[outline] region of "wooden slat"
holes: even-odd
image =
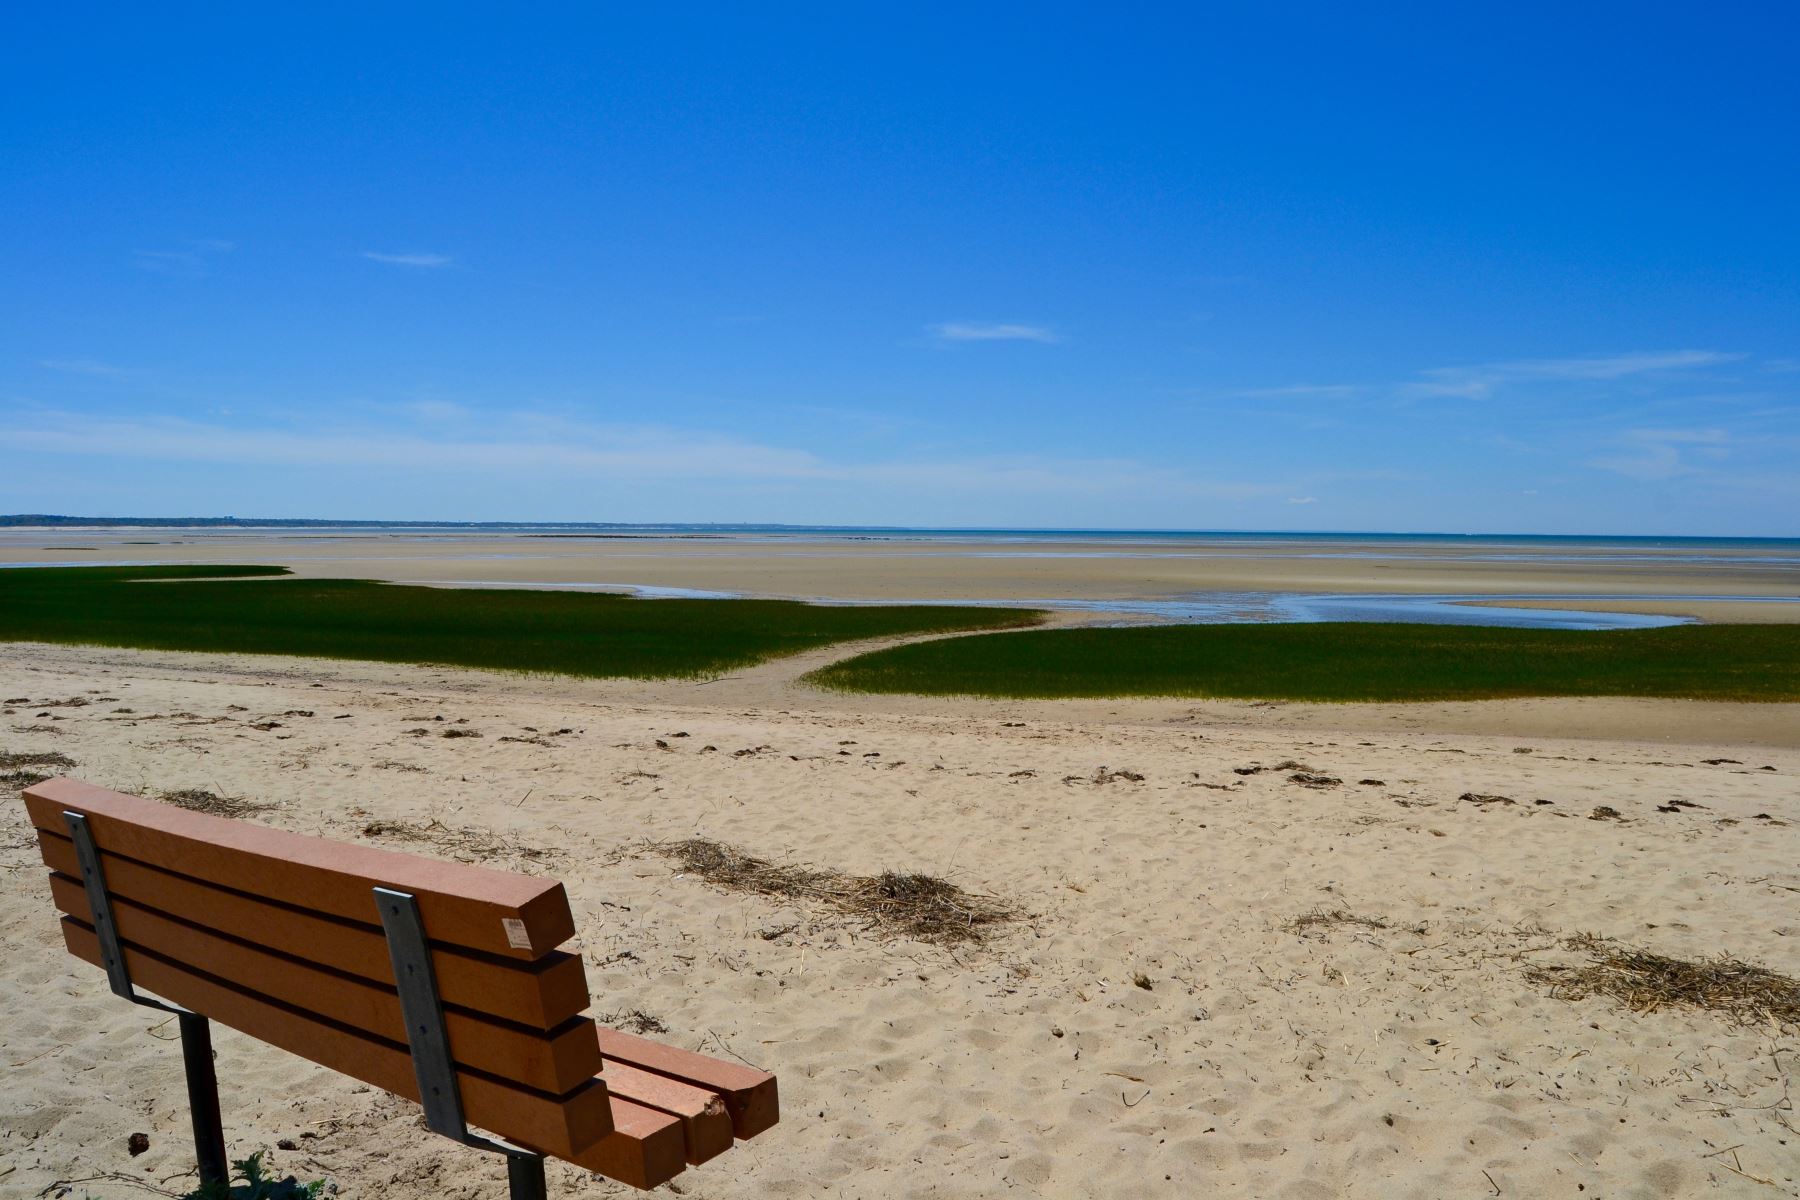
[[[641,1070],[619,1061],[607,1062],[600,1076],[611,1094],[677,1117],[682,1123],[686,1145],[686,1161],[693,1165],[701,1164],[731,1148],[734,1136],[730,1117],[720,1095],[683,1082]]]
[[[115,894],[112,907],[121,939],[280,1002],[403,1044],[408,1036],[395,990],[305,963],[170,917]],[[601,1057],[590,1017],[572,1018],[552,1031],[534,1030],[446,1006],[445,1024],[454,1061],[470,1067],[514,1079],[528,1086],[556,1094],[566,1093],[601,1070]],[[85,888],[78,880],[54,873],[50,878],[56,908],[84,924],[93,925]]]
[[[653,1188],[679,1175],[686,1167],[685,1138],[681,1121],[674,1116],[642,1106],[622,1097],[613,1096],[611,1100],[614,1132],[569,1160],[580,1166],[627,1185],[642,1189]],[[541,1149],[528,1141],[521,1144]]]
[[[322,916],[219,887],[107,853],[100,855],[109,893],[228,935],[256,942],[278,952],[391,986],[394,979],[385,937],[379,927]],[[532,964],[497,959],[453,948],[434,947],[433,964],[443,1002],[543,1029],[553,1028],[589,1008],[590,999],[580,956],[554,950]],[[72,842],[56,831],[37,830],[43,862],[53,871],[79,878],[79,867]]]
[[[778,1123],[779,1103],[776,1076],[767,1073],[601,1026],[595,1027],[602,1053],[609,1066],[614,1060],[651,1073],[678,1080],[718,1094],[730,1114],[735,1134],[739,1139],[752,1137]]]
[[[562,884],[557,882],[319,838],[208,815],[66,779],[54,779],[28,787],[23,794],[34,825],[49,832],[66,833],[65,810],[85,813],[99,849],[306,909],[362,922],[378,921],[371,888],[382,885],[415,895],[430,939],[516,959],[535,959],[574,935],[573,919]]]
[[[398,1095],[416,1100],[418,1092],[410,1054],[404,1047],[266,999],[127,943],[122,947],[127,968],[135,985],[251,1036]],[[465,1068],[455,1072],[469,1123],[569,1160],[591,1149],[612,1131],[612,1109],[606,1089],[598,1077],[560,1098]],[[65,943],[73,955],[98,965],[99,942],[92,929],[66,916],[61,922]]]

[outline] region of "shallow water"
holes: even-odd
[[[1696,623],[1693,617],[1568,609],[1491,607],[1485,602],[1566,600],[1572,597],[1544,594],[1330,594],[1258,592],[1197,592],[1164,599],[1108,599],[1038,598],[1001,601],[974,599],[847,600],[829,597],[806,597],[807,602],[832,605],[907,604],[987,607],[1042,608],[1124,618],[1119,624],[1150,621],[1199,624],[1356,622],[1391,622],[1544,629],[1605,630],[1653,628]],[[485,581],[438,582],[440,586],[521,587],[625,592],[642,598],[741,599],[742,593],[622,584],[526,584]],[[1716,595],[1694,596],[1633,594],[1580,597],[1584,601],[1752,601],[1762,603],[1800,603],[1800,599]]]

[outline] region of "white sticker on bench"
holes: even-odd
[[[502,923],[508,943],[513,948],[527,950],[532,948],[529,934],[525,924],[522,920],[514,918],[502,918]]]

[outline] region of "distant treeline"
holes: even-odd
[[[632,529],[644,526],[620,522],[555,522],[343,520],[326,519],[213,517],[87,517],[51,514],[0,514],[0,528],[20,527],[91,528],[121,527],[194,528],[430,528],[453,529]],[[683,528],[705,528],[709,526],[697,525]]]

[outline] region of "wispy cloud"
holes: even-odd
[[[205,276],[209,258],[233,252],[237,248],[234,242],[214,238],[190,239],[180,249],[139,249],[132,252],[132,264],[142,270],[187,277]]]
[[[1650,374],[1707,368],[1741,360],[1745,355],[1703,350],[1677,350],[1627,353],[1603,356],[1545,359],[1525,359],[1467,366],[1435,368],[1421,372],[1422,379],[1401,385],[1402,393],[1419,398],[1483,399],[1506,384],[1531,381],[1572,383],[1611,381]]]
[[[564,477],[584,481],[695,481],[713,484],[845,485],[913,493],[924,490],[999,497],[1024,493],[1052,496],[1160,497],[1172,500],[1272,500],[1293,489],[1297,481],[1255,483],[1209,478],[1127,459],[1016,455],[955,459],[834,460],[803,449],[770,445],[703,432],[660,427],[587,424],[531,412],[480,412],[480,429],[508,429],[506,437],[483,436],[462,426],[442,435],[432,432],[436,408],[417,409],[381,427],[347,425],[333,429],[241,428],[183,418],[124,418],[34,409],[2,414],[11,448],[34,453],[144,461],[203,462],[223,465],[452,473],[468,477]]]
[[[1324,385],[1297,384],[1285,386],[1250,389],[1234,393],[1236,397],[1252,399],[1315,399],[1350,398],[1363,394],[1369,390],[1366,386],[1344,384]]]
[[[91,360],[71,360],[54,359],[41,361],[37,364],[42,368],[65,373],[99,377],[118,378],[129,374],[128,369]]]
[[[1716,462],[1728,457],[1733,438],[1723,429],[1645,429],[1629,429],[1617,438],[1618,451],[1590,459],[1588,465],[1642,481],[1661,481],[1699,473],[1706,468],[1694,459]]]
[[[1627,353],[1611,356],[1518,361],[1493,365],[1492,370],[1510,375],[1569,380],[1611,379],[1644,373],[1714,366],[1742,360],[1744,354],[1699,350]]]
[[[928,332],[938,340],[948,342],[1026,341],[1052,345],[1062,339],[1052,330],[1043,326],[1018,323],[946,322],[928,326]]]
[[[1708,350],[1682,349],[1581,357],[1506,360],[1487,363],[1428,368],[1416,372],[1413,377],[1381,383],[1303,383],[1239,390],[1228,394],[1236,398],[1285,400],[1386,399],[1408,402],[1437,399],[1454,400],[1484,400],[1507,388],[1534,384],[1548,386],[1621,381],[1633,378],[1694,372],[1742,361],[1747,355]]]
[[[1299,496],[1295,497],[1288,497],[1286,503],[1290,505],[1310,505],[1316,503],[1316,497],[1310,496]]]
[[[433,253],[388,253],[372,251],[362,251],[362,257],[381,264],[410,268],[424,269],[441,268],[451,265],[453,261],[451,256]]]

